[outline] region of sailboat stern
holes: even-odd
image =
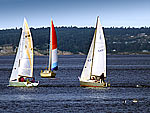
[[[44,78],[55,78],[56,74],[56,73],[53,72],[48,70],[44,70],[44,71],[40,73],[41,77]]]

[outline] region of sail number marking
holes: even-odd
[[[104,49],[100,49],[100,50],[97,51],[100,52],[104,51]]]
[[[88,59],[88,62],[92,61],[90,60],[92,59]]]

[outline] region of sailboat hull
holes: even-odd
[[[51,72],[53,71],[43,70],[45,71],[40,73],[40,74],[42,78],[55,78],[56,74],[57,73]]]
[[[101,83],[93,81],[80,81],[80,86],[83,87],[107,87],[107,83]]]
[[[39,80],[37,83],[33,83],[21,82],[9,82],[9,85],[7,86],[12,87],[37,87],[39,84]]]

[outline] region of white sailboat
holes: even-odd
[[[39,82],[37,84],[34,80],[33,73],[33,45],[32,38],[29,27],[28,26],[26,19],[24,18],[23,28],[22,31],[21,38],[19,44],[18,50],[16,56],[14,64],[8,86],[23,86],[25,87],[38,86]],[[31,77],[33,80],[31,83],[29,80]],[[28,80],[25,80],[26,79]]]
[[[80,86],[85,87],[107,87],[107,83],[104,80],[105,77],[106,79],[106,49],[105,40],[103,32],[102,25],[101,25],[99,17],[97,17],[96,29],[94,35],[90,48],[89,53],[88,51],[88,55],[86,59],[86,60],[81,76],[81,78],[79,77],[80,82]]]
[[[40,76],[41,74],[41,77],[46,78],[55,78],[56,74],[54,71],[58,70],[58,63],[57,48],[57,37],[54,25],[52,20],[51,19],[51,24],[50,37],[50,41],[49,56],[49,62],[48,69],[44,70],[45,71],[41,70]]]

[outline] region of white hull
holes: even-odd
[[[37,87],[39,85],[39,81],[34,83],[29,82],[31,83],[23,82],[9,82],[9,85],[8,86],[12,87],[10,86],[15,87]]]

